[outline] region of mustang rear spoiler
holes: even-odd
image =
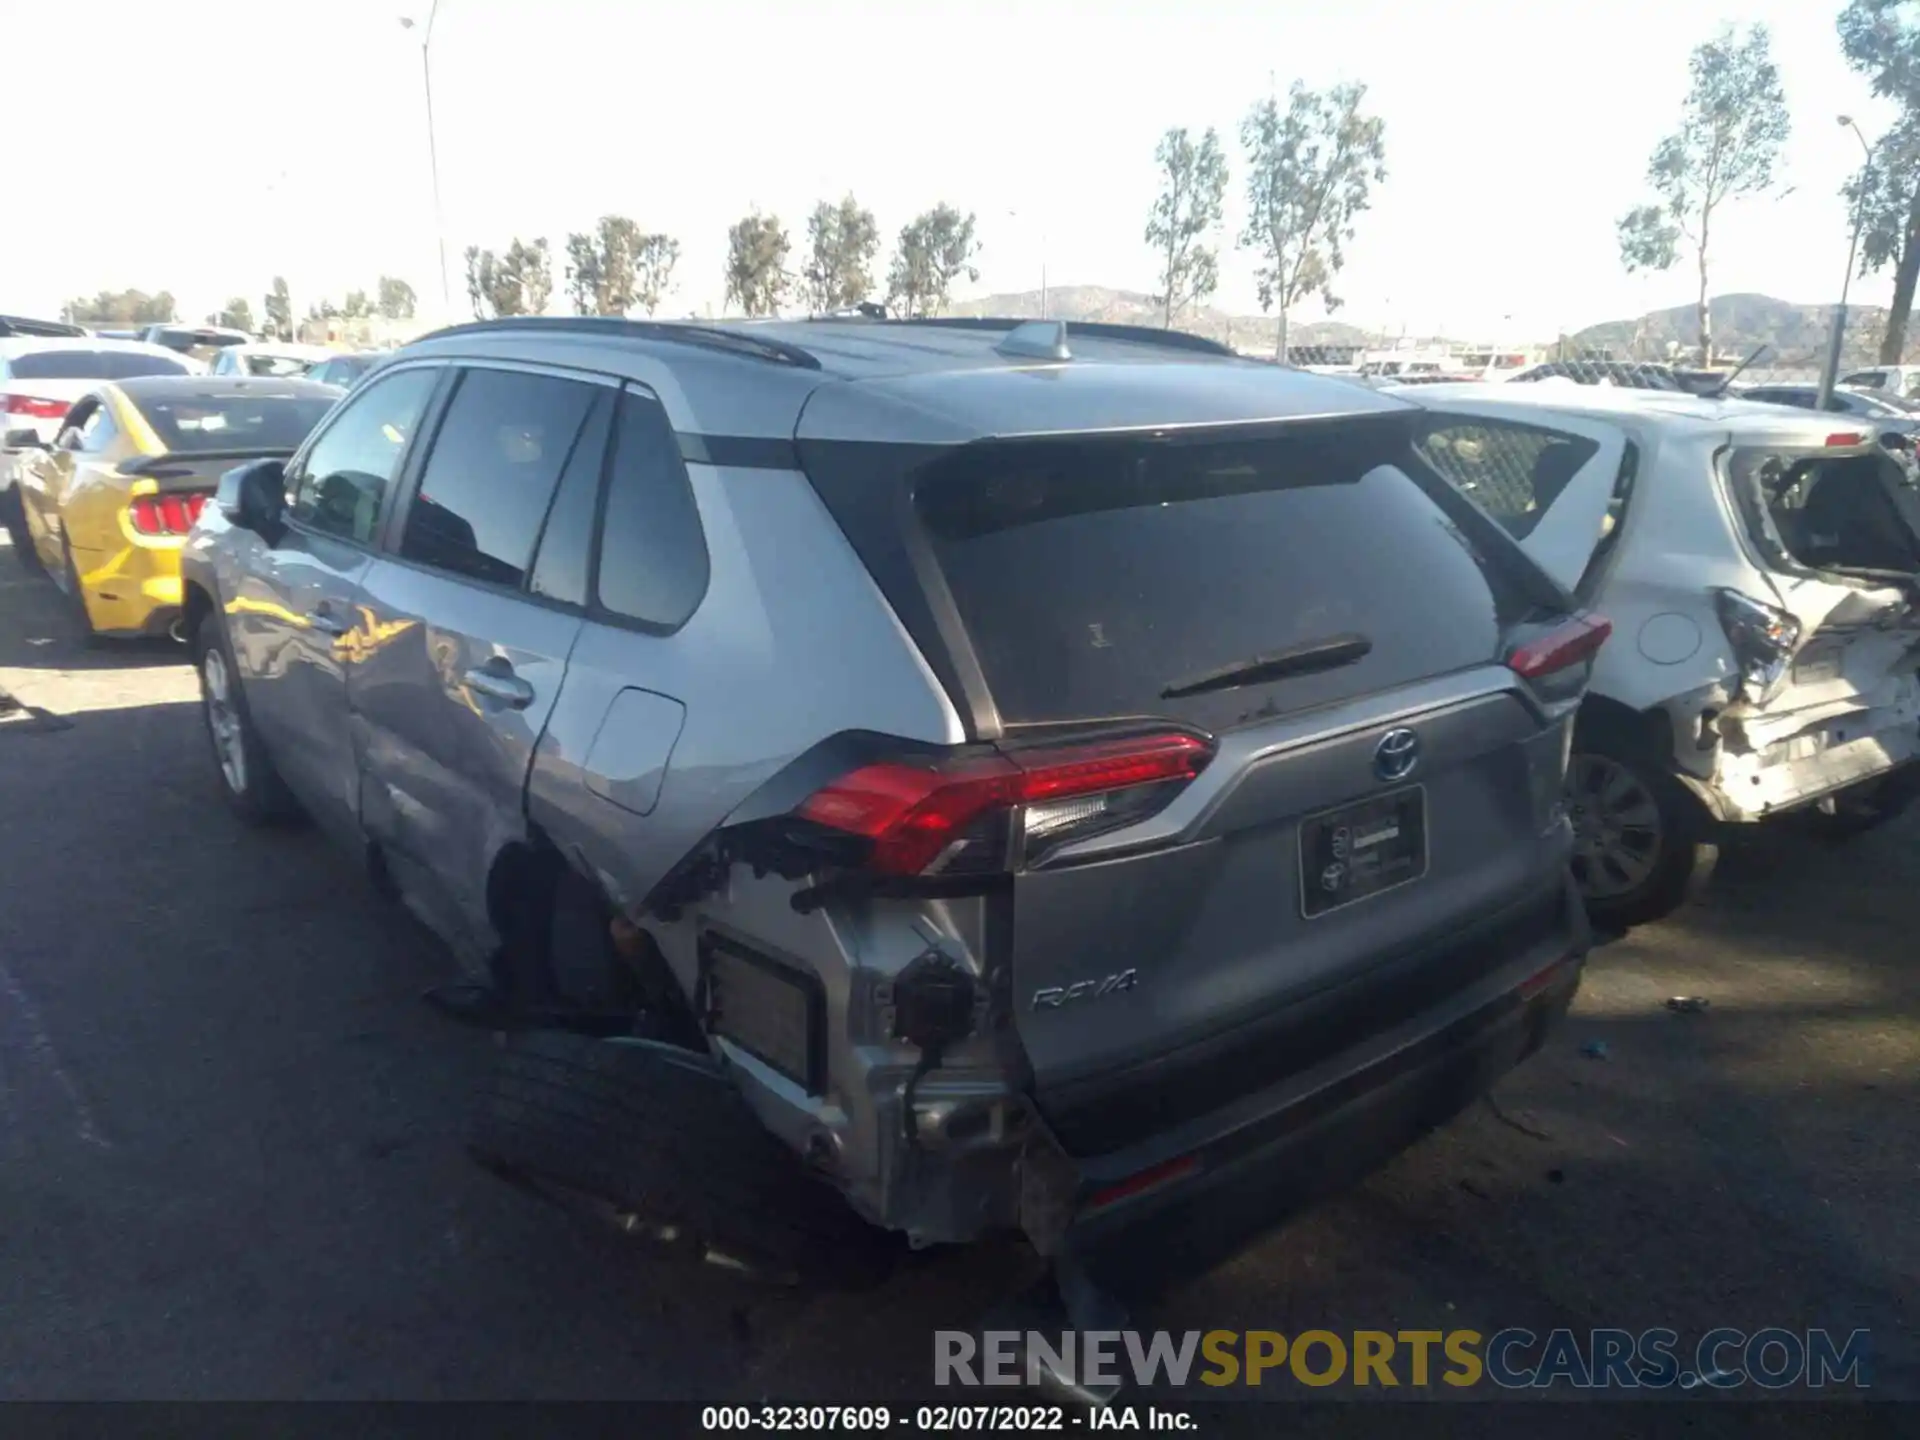
[[[223,470],[253,460],[290,458],[295,451],[291,448],[237,448],[161,454],[124,462],[118,467],[120,474],[161,480],[205,473],[209,464],[220,464]]]

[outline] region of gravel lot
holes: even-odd
[[[62,599],[0,544],[0,684],[32,712],[0,723],[0,1398],[637,1398],[903,1400],[923,1392],[935,1328],[969,1325],[1026,1267],[1017,1249],[924,1257],[874,1295],[817,1297],[765,1290],[622,1243],[482,1175],[460,1150],[463,1108],[491,1047],[418,1003],[450,962],[316,835],[249,835],[219,808],[189,672],[175,650],[79,647]],[[1920,1285],[1920,1128],[1914,1117],[1920,1074],[1920,829],[1910,823],[1840,848],[1769,834],[1730,852],[1707,904],[1597,952],[1571,1024],[1484,1106],[1219,1272],[1194,1280],[1137,1321],[1174,1329],[1671,1327],[1689,1336],[1719,1325],[1872,1330],[1875,1394],[1920,1397],[1913,1336]],[[1752,1434],[1777,1427],[1708,1405],[1688,1433]],[[1663,1001],[1680,993],[1710,998],[1706,1014],[1671,1014]]]

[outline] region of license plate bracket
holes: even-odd
[[[1413,785],[1304,817],[1299,826],[1300,902],[1302,916],[1310,920],[1424,878],[1428,868],[1428,833],[1425,786]]]

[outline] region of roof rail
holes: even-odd
[[[597,316],[513,316],[456,324],[418,337],[415,343],[458,335],[527,331],[557,333],[598,334],[692,345],[812,370],[821,369],[819,360],[812,353],[796,345],[756,335],[742,328]]]
[[[1241,358],[1232,348],[1220,342],[1188,332],[1146,326],[1100,322],[1065,321],[1069,335],[1122,341],[1225,357]],[[1032,317],[939,316],[910,319],[897,317],[871,323],[886,325],[924,325],[989,332],[1011,331],[1034,322]]]

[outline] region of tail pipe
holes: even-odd
[[[177,615],[167,624],[166,633],[169,639],[177,643],[183,644],[187,643],[188,638],[185,619],[184,615]]]

